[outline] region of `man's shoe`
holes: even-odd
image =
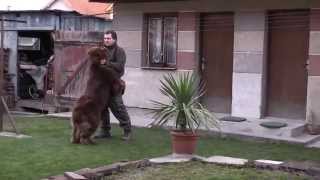
[[[96,133],[98,134],[94,135],[94,138],[98,139],[101,138],[111,138],[112,137],[110,132],[99,132],[101,133]]]
[[[130,140],[132,135],[131,131],[125,131],[124,134],[121,139],[125,141],[129,141]]]

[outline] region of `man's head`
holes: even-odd
[[[104,45],[108,47],[111,46],[113,46],[117,41],[117,35],[115,31],[111,30],[107,31],[104,33]]]

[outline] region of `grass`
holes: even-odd
[[[238,168],[222,166],[217,166],[217,165],[198,162],[189,162],[185,163],[174,164],[164,165],[159,165],[151,167],[136,169],[131,168],[127,169],[124,169],[123,172],[113,174],[106,179],[113,180],[125,180],[129,179],[134,180],[167,180],[171,179],[178,180],[191,180],[195,179],[200,180],[258,180],[276,180],[305,180],[310,178],[304,175],[296,175],[278,171],[272,171],[258,170],[251,168]]]
[[[44,118],[17,118],[18,127],[22,130],[24,134],[31,135],[33,138],[19,139],[4,137],[0,137],[0,179],[9,180],[24,179],[24,180],[44,178],[53,175],[61,174],[66,171],[72,171],[87,167],[95,167],[125,160],[135,160],[166,155],[170,153],[170,138],[167,130],[157,129],[135,128],[132,141],[128,142],[124,142],[120,140],[122,132],[117,126],[113,126],[112,133],[114,137],[110,139],[99,140],[97,145],[93,146],[75,145],[69,143],[71,129],[68,121],[64,120],[42,117]],[[290,160],[320,160],[320,149],[308,149],[298,145],[261,143],[236,140],[236,139],[212,137],[202,137],[198,145],[198,154],[202,156],[222,155],[242,158],[253,159]]]

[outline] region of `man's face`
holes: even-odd
[[[104,45],[107,46],[112,46],[115,42],[115,40],[113,39],[111,34],[104,34]]]

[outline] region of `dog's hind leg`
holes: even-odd
[[[72,134],[72,136],[71,143],[75,144],[79,144],[80,142],[80,130],[78,126],[77,125],[73,125]]]

